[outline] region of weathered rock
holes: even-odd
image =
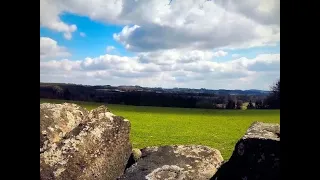
[[[155,180],[173,179],[180,180],[193,180],[195,179],[200,180],[209,179],[213,176],[223,160],[223,159],[219,151],[205,146],[188,145],[180,146],[173,146],[149,147],[141,150],[142,155],[140,159],[134,164],[126,170],[124,175],[118,179],[125,180],[144,180],[142,179]]]
[[[55,179],[64,180],[68,179],[73,180],[89,180],[93,179],[114,180],[124,172],[127,161],[131,153],[131,145],[129,141],[129,137],[130,125],[129,121],[113,114],[105,107],[102,106],[89,112],[89,113],[83,120],[79,120],[81,123],[66,134],[60,141],[56,142],[54,141],[50,147],[44,151],[40,153],[40,179]]]
[[[231,157],[228,162],[224,163],[219,169],[217,173],[211,178],[214,180],[230,180],[228,179],[237,180],[275,180],[280,179],[280,166],[279,168],[280,160],[280,125],[267,123],[255,122],[249,128],[246,133],[237,143],[234,151]]]
[[[133,150],[132,148],[132,152],[129,158],[125,169],[129,168],[130,167],[138,161],[141,157],[142,153],[140,149],[134,148]]]
[[[40,152],[42,152],[49,148],[52,144],[58,142],[65,137],[66,134],[76,127],[85,120],[84,117],[87,116],[88,112],[87,110],[75,104],[66,103],[62,104],[56,104],[44,103],[40,105]]]
[[[135,149],[137,148],[133,149],[132,150],[132,155],[135,161],[136,161],[141,158],[142,154],[142,153],[140,149]]]

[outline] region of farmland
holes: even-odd
[[[125,117],[131,121],[131,133],[130,137],[134,147],[137,148],[142,148],[148,146],[152,146],[178,144],[196,144],[208,146],[219,149],[225,160],[229,159],[232,153],[234,146],[239,138],[243,135],[252,122],[257,121],[275,123],[280,123],[280,110],[259,110],[255,109],[251,110],[228,110],[206,109],[173,108],[165,107],[155,107],[133,106],[109,104],[108,107],[114,114]],[[73,102],[82,106],[90,110],[97,107],[102,104],[90,102]],[[40,103],[46,102],[55,103],[71,102],[71,101],[60,100],[40,99]]]

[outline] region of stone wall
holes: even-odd
[[[244,136],[238,141],[236,145],[233,153],[229,161],[225,163],[221,166],[219,170],[212,179],[213,180],[219,179],[220,180],[227,180],[231,179],[238,180],[279,180],[280,178],[280,124],[271,124],[267,123],[255,122],[249,128]]]
[[[45,103],[40,105],[40,179],[78,180],[113,180],[117,179],[122,180],[148,180],[173,179],[181,180],[236,179],[242,180],[247,179],[280,179],[279,175],[280,151],[280,125],[256,122],[252,124],[244,136],[240,139],[236,145],[232,156],[228,162],[224,162],[219,150],[205,146],[195,145],[180,145],[153,147],[148,147],[141,149],[132,149],[129,139],[130,129],[130,122],[122,117],[114,115],[105,106],[101,106],[93,110],[89,111],[77,105],[68,103],[60,104],[53,104]]]
[[[57,179],[66,180],[77,179],[81,180],[98,179],[115,179],[123,173],[131,152],[131,145],[129,141],[129,137],[130,125],[129,121],[121,117],[113,115],[106,107],[102,106],[89,112],[77,105],[64,103],[66,104],[40,104],[40,179]]]

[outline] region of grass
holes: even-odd
[[[109,104],[108,107],[114,114],[122,116],[130,120],[131,124],[131,133],[130,137],[133,144],[134,148],[142,148],[148,146],[168,145],[177,144],[196,144],[209,146],[220,150],[225,160],[229,159],[236,143],[244,134],[253,121],[257,121],[275,123],[280,123],[280,110],[218,110],[198,109],[178,108],[156,107],[151,107],[133,106]],[[90,110],[102,104],[90,102],[73,102]],[[67,102],[64,100],[58,100],[40,99],[40,103],[46,102],[55,103],[60,103]]]

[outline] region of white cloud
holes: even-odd
[[[227,55],[228,53],[224,51],[220,50],[216,52],[213,54],[215,57],[222,57]]]
[[[222,47],[231,48],[239,48],[259,46],[272,45],[279,41],[280,37],[280,30],[279,25],[276,20],[279,19],[279,13],[274,13],[278,8],[279,4],[272,1],[241,1],[240,5],[235,1],[225,1],[220,3],[215,1],[204,2],[191,0],[183,0],[185,1],[174,0],[169,7],[166,1],[157,1],[153,1],[133,3],[129,5],[136,7],[127,13],[125,7],[121,17],[131,19],[131,24],[137,24],[134,26],[125,26],[121,32],[114,35],[115,39],[130,50],[135,51],[150,51],[162,49],[181,48],[206,49],[210,49]],[[252,9],[260,7],[261,4],[265,4],[275,11],[258,11],[253,13]],[[251,17],[247,14],[254,15],[258,17]],[[141,10],[147,7],[146,11]],[[271,22],[269,19],[275,19]],[[248,14],[245,10],[249,10]]]
[[[269,71],[280,72],[280,54],[261,54],[252,59],[250,59],[243,57],[242,57],[238,59],[227,62],[227,64],[231,66],[234,69],[245,69],[249,71],[255,71],[259,72],[260,71],[267,72]]]
[[[135,57],[131,57],[112,55],[108,54],[93,58],[87,58],[83,60],[73,61],[65,59],[60,61],[50,61],[40,62],[40,67],[41,81],[47,81],[53,79],[57,81],[87,84],[111,84],[116,85],[125,84],[147,86],[179,87],[208,88],[232,88],[234,89],[243,87],[244,89],[253,88],[260,88],[265,86],[264,83],[271,83],[279,76],[280,58],[280,54],[261,54],[251,59],[243,57],[237,59],[224,62],[218,62],[214,61],[213,53],[198,50],[193,52],[181,51],[170,51],[161,51],[145,53],[141,53]],[[257,83],[257,79],[265,78],[270,76],[275,78],[271,78],[267,81]],[[172,58],[168,61],[166,57]]]
[[[86,37],[86,34],[84,32],[80,32],[80,36],[82,37]]]
[[[56,41],[50,38],[46,37],[40,37],[40,60],[49,59],[49,58],[64,57],[72,55],[67,51],[67,49],[66,48],[58,45]]]
[[[62,33],[66,39],[72,39],[72,33],[78,29],[75,24],[63,22],[60,17],[64,12],[88,17],[92,20],[110,24],[117,24],[123,26],[122,30],[113,34],[113,38],[129,51],[135,52],[133,58],[119,55],[109,55],[116,50],[112,45],[105,48],[108,54],[76,61],[66,59],[58,61],[46,61],[40,62],[41,66],[40,75],[42,81],[67,82],[86,84],[112,84],[117,85],[126,84],[147,86],[209,88],[265,88],[267,83],[271,84],[279,76],[280,54],[261,54],[251,59],[234,54],[232,60],[222,62],[215,61],[216,58],[228,55],[228,49],[246,48],[275,45],[280,42],[280,13],[278,0],[214,0],[210,1],[204,0],[175,0],[169,5],[169,0],[89,0],[40,0],[40,26]],[[45,59],[71,55],[64,48],[58,45],[56,41],[48,38],[42,43],[40,37],[40,57]]]
[[[72,36],[73,35],[69,32],[65,32],[67,33],[64,33],[64,38],[68,40],[71,40]]]
[[[40,27],[45,27],[58,32],[62,32],[63,33],[65,38],[69,40],[72,38],[72,33],[77,30],[77,26],[73,24],[71,25],[68,24],[62,21],[59,16],[61,15],[63,9],[62,6],[55,1],[51,0],[40,0]]]
[[[111,51],[115,50],[115,47],[113,46],[107,46],[107,47],[106,49],[107,53],[113,52]]]
[[[66,1],[62,0],[41,0],[41,13],[40,24],[46,27],[65,33],[65,37],[69,38],[72,32],[76,30],[76,26],[65,24],[59,17],[63,12],[67,12],[89,17],[94,20],[108,23],[126,25],[121,32],[114,34],[114,39],[121,43],[128,49],[132,51],[150,51],[162,49],[182,48],[199,49],[211,49],[224,47],[229,48],[243,48],[269,45],[273,45],[280,40],[280,6],[278,0],[245,0],[241,1],[231,0],[216,0],[212,1],[202,0],[173,0],[169,6],[169,1],[159,0],[141,0],[137,1],[127,0],[70,0]]]
[[[139,60],[142,63],[153,63],[161,65],[173,65],[176,63],[186,63],[200,61],[209,60],[213,58],[214,56],[218,56],[219,52],[215,52],[207,51],[196,50],[188,51],[187,49],[185,50],[172,49],[170,50],[162,50],[150,52],[146,52],[140,53],[138,54]]]
[[[231,0],[215,0],[215,3],[231,11],[236,12],[246,17],[254,20],[258,22],[259,23],[269,25],[279,25],[280,23],[280,1],[278,0],[247,0],[243,1]]]

